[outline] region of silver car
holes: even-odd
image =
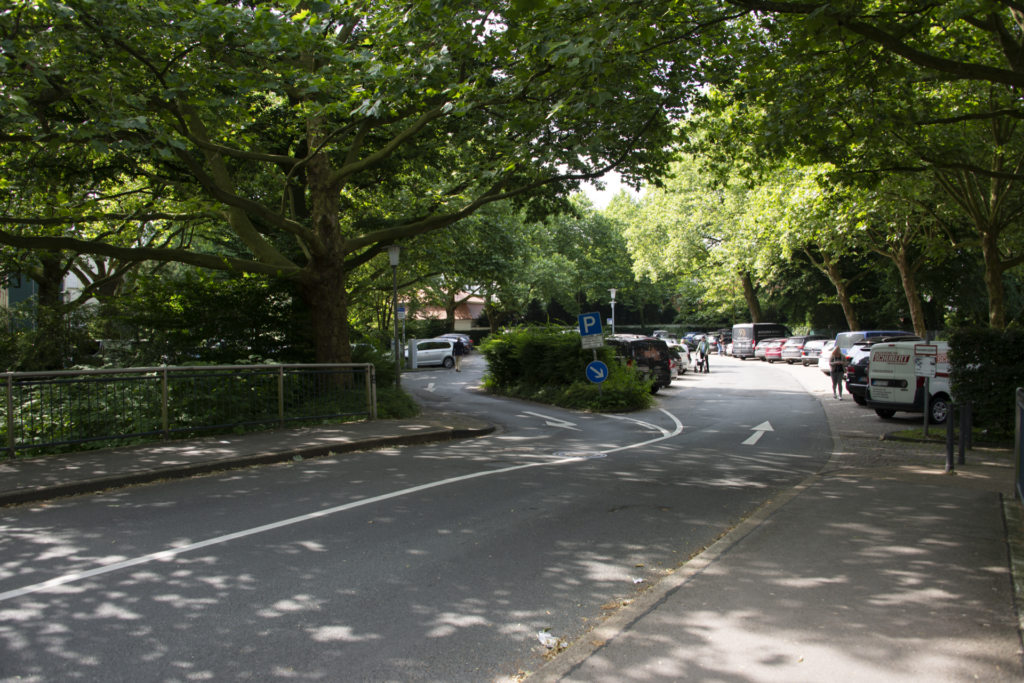
[[[445,339],[429,339],[416,342],[417,366],[434,365],[440,365],[446,368],[451,368],[455,366],[453,348],[454,344],[451,340]],[[409,354],[408,349],[406,349],[406,359]]]

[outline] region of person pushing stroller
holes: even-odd
[[[697,349],[698,361],[697,372],[700,372],[703,367],[703,373],[709,373],[709,358],[710,346],[707,339],[703,338],[698,344]]]

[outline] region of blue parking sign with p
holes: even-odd
[[[600,313],[587,313],[578,316],[580,333],[583,336],[597,335],[602,334],[602,329]]]

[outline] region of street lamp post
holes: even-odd
[[[612,322],[611,326],[613,336],[615,333],[615,298],[617,291],[614,287],[608,290],[611,295],[611,302]]]
[[[399,257],[401,246],[393,244],[387,247],[388,256],[393,272],[393,299],[394,321],[394,352],[395,354],[396,388],[400,388],[400,353],[401,351],[399,342],[398,321],[397,290],[397,267],[399,263]]]

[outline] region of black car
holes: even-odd
[[[671,358],[667,344],[663,340],[635,335],[618,335],[607,338],[606,343],[615,350],[616,357],[628,367],[633,367],[643,374],[644,378],[653,380],[651,393],[656,393],[662,388],[670,385],[672,380]]]

